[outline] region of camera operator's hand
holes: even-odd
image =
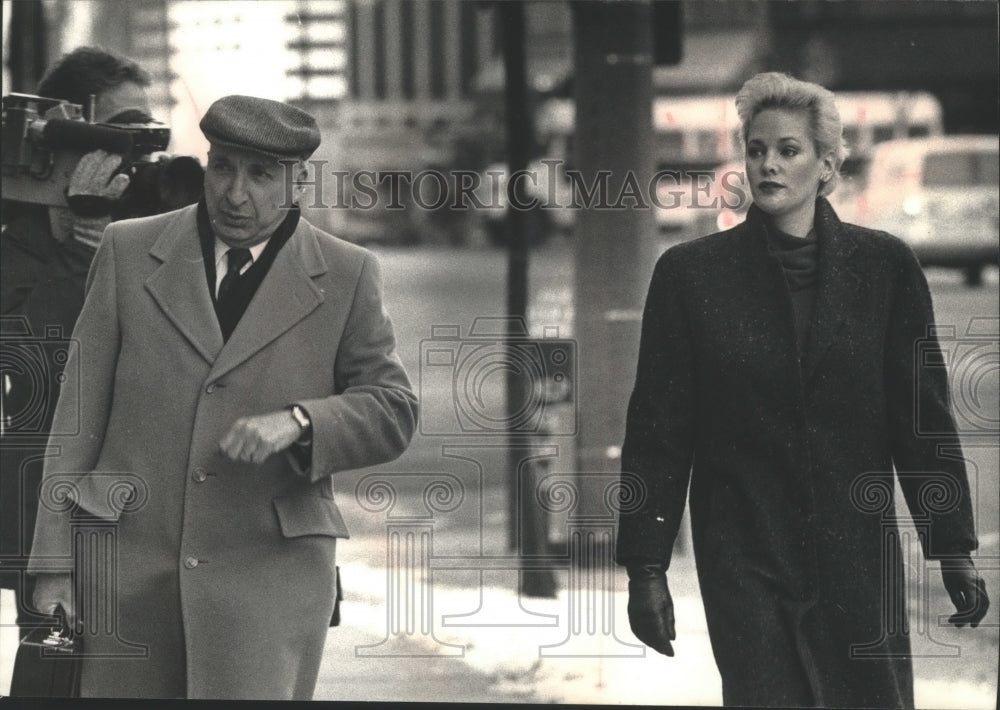
[[[110,221],[110,214],[113,205],[122,195],[129,186],[129,176],[123,173],[116,173],[122,162],[122,156],[101,150],[97,150],[84,155],[77,165],[71,177],[67,192],[67,202],[74,215],[73,234],[75,239],[96,248],[99,244],[104,231]]]
[[[662,654],[672,657],[674,652],[670,642],[676,638],[674,610],[671,596],[668,590],[664,566],[658,563],[627,565],[629,581],[629,594],[627,610],[630,626],[636,637],[645,644]]]
[[[986,614],[990,604],[984,581],[978,573],[970,557],[941,560],[941,572],[944,585],[956,609],[956,613],[950,616],[948,622],[957,627],[962,627],[967,624],[973,628],[977,627]]]

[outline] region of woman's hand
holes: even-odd
[[[959,628],[967,624],[973,628],[977,627],[988,611],[989,601],[984,581],[978,573],[970,557],[941,560],[941,570],[943,582],[957,611],[947,621]]]
[[[674,653],[671,643],[676,638],[674,610],[671,596],[668,589],[664,566],[655,564],[627,566],[629,581],[629,597],[627,610],[631,629],[636,637],[645,644],[662,654],[672,657]]]

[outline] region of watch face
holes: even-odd
[[[299,425],[304,430],[310,429],[310,420],[301,407],[296,405],[291,410],[293,416]]]

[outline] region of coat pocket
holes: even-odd
[[[311,535],[320,535],[344,538],[350,537],[348,529],[334,499],[316,496],[304,495],[276,497],[272,501],[283,536],[289,538]]]

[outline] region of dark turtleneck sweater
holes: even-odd
[[[798,351],[802,355],[806,344],[817,291],[818,275],[818,243],[814,230],[810,230],[806,237],[798,237],[788,234],[768,225],[767,230],[767,243],[770,253],[778,259],[781,264],[791,298]]]

